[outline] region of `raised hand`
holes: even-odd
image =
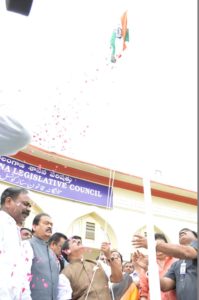
[[[136,248],[146,248],[147,250],[147,241],[146,237],[136,234],[135,236],[134,234],[132,241],[132,245]]]

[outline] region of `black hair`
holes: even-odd
[[[32,230],[28,228],[24,227],[21,227],[20,229],[20,233],[22,230],[26,230],[29,231],[32,235]]]
[[[65,260],[68,261],[68,258],[67,251],[69,248],[69,239],[68,239],[63,243],[61,253]]]
[[[82,238],[80,236],[76,235],[73,236],[69,239],[78,239],[82,241]]]
[[[50,238],[48,242],[48,243],[50,246],[52,242],[55,242],[57,244],[60,240],[62,238],[66,240],[67,240],[67,236],[59,232],[57,232],[53,234]]]
[[[132,262],[130,261],[125,261],[122,265],[122,269],[124,269],[124,268],[127,264],[131,264],[132,266],[133,272],[135,269],[135,268]]]
[[[132,265],[134,264],[130,261],[125,261],[123,262],[123,266],[125,266],[127,264],[131,263]]]
[[[50,215],[46,213],[39,213],[41,214],[37,214],[34,218],[32,224],[33,225],[38,225],[42,217],[45,216],[50,217]]]
[[[70,247],[69,246],[69,241],[73,239],[78,239],[82,241],[82,238],[79,236],[75,235],[74,234],[71,238],[67,239],[66,240],[62,246],[62,250],[61,251],[62,255],[66,261],[70,261],[68,259],[67,251]]]
[[[192,232],[195,237],[198,238],[198,234],[194,231],[188,228],[183,228],[178,232],[180,233],[182,231],[187,231]]]
[[[7,197],[11,197],[14,200],[18,199],[17,198],[21,193],[26,194],[28,193],[28,190],[24,188],[18,187],[10,187],[6,189],[5,189],[2,194],[1,197],[1,205],[2,207],[5,203]]]
[[[123,258],[120,252],[116,249],[112,249],[111,252],[111,254],[114,252],[118,253],[120,257],[122,264],[123,262]]]
[[[167,242],[168,244],[168,241],[165,235],[161,233],[155,233],[155,240],[164,240],[166,244]]]

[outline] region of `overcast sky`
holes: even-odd
[[[1,38],[0,59],[0,101],[12,104],[16,114],[21,114],[24,121],[33,131],[33,139],[32,144],[83,161],[142,177],[148,172],[152,179],[175,186],[196,191],[197,185],[197,0],[145,0],[121,1],[111,0],[107,1],[79,0],[74,1],[58,0],[34,0],[31,11],[28,17],[6,11],[4,0],[0,4],[0,34]],[[112,32],[120,21],[120,17],[127,8],[128,12],[128,23],[130,38],[126,51],[122,51],[118,41],[117,52],[122,55],[115,64],[110,62],[110,40]]]

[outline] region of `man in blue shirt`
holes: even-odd
[[[160,279],[161,289],[164,291],[168,291],[176,288],[176,294],[177,300],[197,300],[197,255],[198,251],[197,238],[197,233],[187,228],[182,228],[179,233],[179,241],[180,245],[174,245],[170,244],[170,254],[181,259],[173,263],[168,271],[164,276],[164,277]],[[161,249],[161,245],[157,246],[158,249],[163,252],[163,249]]]
[[[165,292],[175,289],[176,291],[176,296],[177,300],[197,300],[197,256],[198,252],[197,237],[197,233],[188,228],[182,228],[179,233],[179,245],[175,244],[165,243],[160,240],[156,240],[156,251],[159,251],[167,255],[172,257],[179,258],[179,260],[173,263],[167,273],[160,280],[160,284],[161,290]],[[135,235],[132,243],[134,247],[139,248],[143,247],[147,249],[147,239],[140,235]]]

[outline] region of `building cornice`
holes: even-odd
[[[110,170],[105,168],[80,161],[70,158],[64,156],[59,154],[47,151],[31,145],[29,145],[25,150],[21,151],[14,155],[12,157],[24,162],[50,170],[67,175],[75,177],[81,179],[105,185],[110,185]],[[152,181],[151,182],[151,192],[153,197],[157,197],[193,205],[197,205],[197,193],[195,192],[179,188]],[[113,187],[127,190],[143,194],[144,192],[143,186],[143,182],[142,178],[128,174],[123,173],[115,170],[114,183]]]

